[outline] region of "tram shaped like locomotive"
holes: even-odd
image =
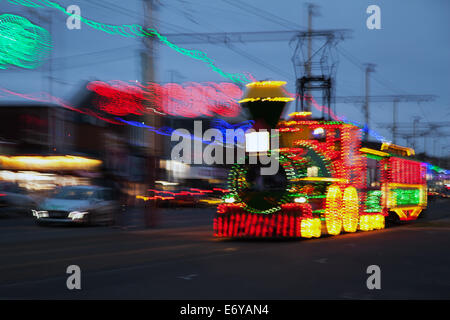
[[[385,228],[386,217],[402,220],[415,220],[427,206],[426,165],[411,158],[415,154],[412,149],[386,143],[366,143],[362,145],[360,127],[340,121],[313,120],[310,112],[293,112],[287,121],[278,121],[283,108],[291,98],[283,90],[284,82],[274,81],[249,83],[242,105],[250,111],[257,124],[261,121],[268,127],[277,126],[279,138],[277,157],[280,165],[277,174],[263,176],[260,172],[261,164],[235,164],[229,174],[229,191],[224,197],[224,202],[219,204],[214,222],[214,232],[216,237],[319,237],[324,234],[337,235],[344,232],[368,231]]]

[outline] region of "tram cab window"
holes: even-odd
[[[307,168],[307,177],[318,177],[319,169],[317,166],[312,166]]]
[[[367,187],[379,187],[380,185],[380,181],[381,177],[380,172],[379,161],[369,158],[367,160]]]
[[[335,141],[334,144],[334,150],[336,151],[340,151],[341,149],[341,134],[339,129],[335,129],[334,134]]]

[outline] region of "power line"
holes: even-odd
[[[238,7],[264,19],[272,22],[282,26],[288,29],[292,29],[293,26],[299,29],[307,29],[303,26],[297,25],[297,24],[287,20],[272,13],[266,11],[260,8],[244,3],[234,0],[221,0],[233,6]]]
[[[254,56],[243,50],[238,49],[238,48],[230,43],[226,45],[233,51],[253,62],[258,64],[263,67],[276,73],[288,79],[292,76],[288,74],[283,71],[272,65],[266,61],[264,61],[255,56]]]

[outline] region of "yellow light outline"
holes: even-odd
[[[359,203],[358,194],[356,188],[352,186],[348,186],[350,187],[345,188],[342,199],[342,207],[343,215],[342,213],[343,225],[344,231],[349,232],[356,232],[358,227],[359,217]]]
[[[300,116],[307,116],[312,115],[312,112],[307,111],[304,111],[300,112],[295,112],[291,113],[288,115],[289,117]]]
[[[306,177],[302,178],[299,178],[291,180],[294,181],[308,181],[329,182],[333,182],[344,183],[342,184],[348,183],[348,180],[346,179],[335,178],[327,177]]]
[[[390,156],[390,154],[388,153],[364,147],[360,149],[360,152],[371,154],[379,156],[384,157]]]
[[[285,85],[288,82],[284,81],[255,81],[257,82],[253,82],[246,85],[246,87],[252,88],[253,87],[265,87],[269,86],[270,87],[277,87]]]
[[[342,198],[342,194],[339,186],[335,185],[331,185],[328,189],[326,197],[326,204],[325,215],[326,227],[328,234],[335,235],[340,234],[343,226],[342,215],[342,204],[341,202]]]
[[[295,100],[294,98],[284,97],[268,97],[266,98],[245,98],[238,101],[240,103],[250,102],[261,101],[276,101],[287,102]]]
[[[387,150],[390,148],[394,149],[395,150],[406,151],[406,152],[408,156],[415,155],[415,150],[411,148],[397,145],[385,142],[383,144],[382,142],[381,150]]]

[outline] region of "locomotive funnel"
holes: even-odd
[[[294,100],[294,98],[290,97],[284,88],[286,82],[282,81],[262,81],[260,82],[255,82],[245,85],[247,86],[247,90],[242,100],[239,101],[243,107],[248,108],[252,117],[255,122],[255,128],[258,129],[262,128],[269,129],[275,128],[278,122],[284,108],[288,102]]]

